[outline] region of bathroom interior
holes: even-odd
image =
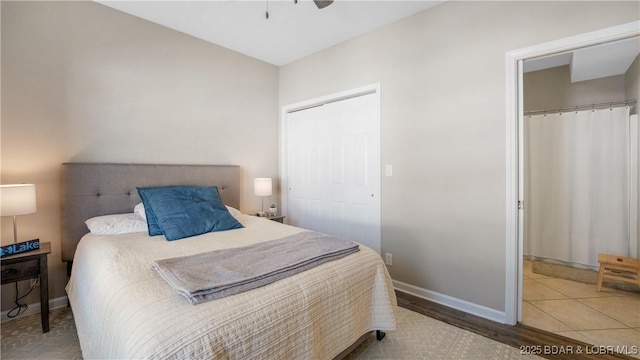
[[[602,44],[544,58],[525,61],[523,82],[524,122],[524,192],[523,235],[522,324],[570,337],[592,345],[617,347],[630,356],[640,358],[640,285],[632,281],[613,281],[606,279],[600,292],[596,290],[599,265],[598,254],[609,254],[630,259],[640,259],[638,208],[638,104],[640,83],[639,38]]]

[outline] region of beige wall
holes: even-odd
[[[252,178],[259,176],[278,177],[278,68],[273,66],[92,2],[3,2],[1,14],[2,38],[1,183],[32,182],[37,186],[37,213],[18,217],[19,237],[24,240],[36,237],[52,243],[53,252],[50,256],[50,298],[65,296],[65,268],[60,259],[59,190],[59,167],[62,162],[122,162],[145,163],[236,164],[243,168],[242,210],[249,212],[260,208],[260,198],[253,197]],[[2,218],[2,244],[12,242],[11,219]],[[11,284],[2,287],[2,310],[7,310],[14,295]],[[39,302],[36,291],[26,302]]]
[[[524,74],[523,88],[524,92],[524,111],[534,110],[553,109],[626,100],[625,87],[625,75],[619,75],[590,80],[571,83],[570,69],[569,65],[557,67]]]
[[[389,271],[395,280],[499,311],[505,310],[506,172],[506,115],[505,52],[637,20],[640,12],[638,2],[473,2],[451,1],[384,28],[282,67],[280,71],[280,104],[284,105],[373,83],[381,82],[382,106],[382,164],[393,164],[393,177],[382,177],[382,252],[392,253],[394,262]]]

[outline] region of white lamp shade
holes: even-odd
[[[268,196],[272,195],[272,179],[270,178],[255,178],[254,181],[254,194],[257,196]]]
[[[1,203],[0,216],[11,216],[35,213],[37,209],[36,206],[36,189],[34,184],[12,184],[8,185],[0,185],[0,199]]]

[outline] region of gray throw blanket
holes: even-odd
[[[257,288],[315,267],[321,264],[346,256],[359,250],[358,244],[318,232],[307,231],[278,239],[242,247],[218,250],[189,256],[160,260],[153,263],[152,268],[173,288],[193,304],[205,302]]]

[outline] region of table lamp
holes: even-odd
[[[272,195],[272,178],[254,178],[254,195],[262,197],[262,203],[261,212],[258,214],[261,216],[266,216],[266,212],[264,210],[264,197]]]
[[[14,243],[17,243],[17,223],[16,216],[21,215],[35,213],[37,209],[36,206],[36,190],[34,184],[9,184],[5,185],[0,185],[0,203],[1,201],[0,212],[0,216],[13,216],[13,223]]]

